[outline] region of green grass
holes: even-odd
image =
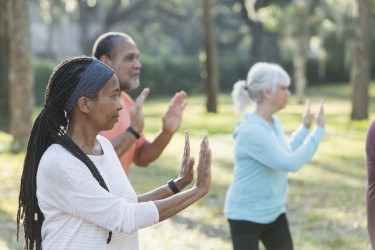
[[[324,98],[326,115],[326,135],[313,159],[298,173],[290,174],[290,191],[287,205],[289,221],[296,250],[361,250],[370,249],[366,228],[365,197],[366,174],[365,165],[364,143],[368,126],[374,117],[375,102],[371,102],[371,118],[367,121],[350,122],[350,86],[325,85],[309,89],[307,95],[312,99],[312,109],[315,113],[320,98]],[[179,170],[183,149],[183,131],[188,130],[191,137],[191,151],[193,156],[198,157],[199,143],[204,133],[208,134],[213,154],[212,187],[210,193],[201,200],[184,211],[168,220],[140,231],[140,248],[145,250],[166,249],[212,249],[226,250],[232,249],[227,222],[222,212],[225,194],[232,176],[233,158],[233,141],[231,136],[235,123],[241,116],[233,114],[230,95],[220,95],[219,100],[219,114],[206,114],[204,107],[205,99],[197,96],[189,97],[181,129],[174,137],[162,156],[147,168],[132,167],[129,177],[138,194],[165,184],[168,179],[176,177]],[[15,242],[14,234],[19,180],[24,154],[9,154],[4,151],[11,140],[10,136],[0,131],[0,161],[0,249],[22,249],[22,244]],[[146,118],[145,133],[151,140],[161,127],[161,116],[169,99],[160,98],[146,100],[144,111]],[[278,114],[287,133],[292,131],[300,124],[303,107],[292,97],[287,108]],[[374,86],[371,90],[371,96],[375,95]]]

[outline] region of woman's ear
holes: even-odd
[[[78,106],[79,110],[82,110],[80,111],[86,114],[90,114],[90,110],[89,106],[90,106],[91,99],[87,97],[81,97],[82,98],[79,98],[78,102]]]
[[[272,97],[272,90],[266,89],[262,90],[261,92],[263,99],[267,99]]]

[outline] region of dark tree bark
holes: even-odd
[[[217,97],[219,90],[219,80],[218,65],[216,56],[217,56],[213,26],[213,23],[210,10],[210,0],[203,0],[203,15],[204,37],[204,47],[206,54],[206,59],[205,63],[206,69],[206,74],[203,74],[205,82],[206,90],[206,108],[207,112],[217,113]]]
[[[78,1],[79,11],[79,22],[81,34],[80,37],[80,42],[82,50],[85,55],[92,55],[92,47],[97,37],[106,32],[110,30],[110,27],[120,22],[124,22],[133,15],[137,14],[138,11],[141,11],[150,0],[143,0],[137,1],[125,8],[121,8],[121,0],[115,0],[108,11],[109,12],[104,12],[104,1],[98,1],[96,5],[92,7],[88,6],[87,1]],[[92,25],[96,25],[95,31],[92,30]]]
[[[370,77],[370,62],[372,34],[371,20],[372,20],[372,0],[357,0],[358,10],[358,25],[356,31],[356,39],[355,44],[354,59],[352,64],[350,80],[352,85],[352,107],[351,120],[362,120],[368,118],[369,94],[368,92]]]
[[[118,22],[123,21],[130,17],[131,15],[135,14],[139,11],[141,11],[144,6],[151,0],[141,0],[134,3],[125,9],[120,11],[119,10],[118,6],[122,5],[121,4],[121,0],[116,0],[116,1],[112,6],[106,17],[105,24],[105,28],[107,29],[112,25],[116,24]]]
[[[10,40],[9,36],[8,25],[10,17],[9,12],[11,5],[10,6],[11,1],[4,0],[0,0],[0,6],[2,6],[0,9],[0,118],[1,116],[0,122],[0,126],[2,130],[8,131],[9,127],[8,120],[9,122],[9,113],[10,115],[9,108],[9,40]]]
[[[280,62],[279,47],[277,40],[278,35],[276,33],[270,32],[265,31],[262,24],[259,22],[249,22],[251,27],[252,35],[252,45],[250,53],[251,57],[251,64],[258,62],[271,62],[278,63]]]
[[[272,1],[266,0],[259,0],[249,4],[246,0],[239,0],[242,6],[242,13],[247,21],[249,27],[250,27],[252,39],[252,44],[250,49],[250,53],[251,65],[257,62],[261,61],[279,63],[280,61],[280,55],[278,41],[278,33],[265,30],[262,23],[256,19],[256,11],[262,8],[267,6],[272,3]],[[281,6],[287,4],[291,0],[282,0],[277,2]]]
[[[313,2],[317,0],[305,0],[303,4],[298,4],[298,2],[294,1],[293,2],[295,13],[288,18],[289,20],[286,25],[288,25],[293,31],[286,35],[288,40],[289,48],[292,54],[293,58],[293,67],[295,90],[295,94],[299,103],[303,103],[305,100],[305,92],[308,82],[306,76],[306,69],[307,53],[309,49],[309,42],[312,35],[311,32],[313,24],[309,21],[300,22],[296,22],[296,20],[301,20],[306,17],[313,15],[316,6]]]
[[[11,41],[9,39],[10,57],[9,63],[10,67],[10,72],[9,76],[10,82],[9,94],[10,98],[10,131],[13,137],[13,141],[10,149],[15,152],[26,149],[32,123],[33,97],[33,88],[31,64],[29,16],[29,0],[8,0],[11,6],[10,11],[11,17],[9,20],[9,37],[13,37]]]
[[[85,55],[91,55],[92,51],[92,47],[90,33],[90,25],[95,16],[96,12],[95,11],[95,7],[89,7],[86,1],[78,1],[79,10],[79,14],[80,36],[80,43],[82,50]]]

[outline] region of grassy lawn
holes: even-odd
[[[363,250],[370,249],[366,228],[365,201],[364,197],[366,180],[364,142],[369,123],[374,117],[375,102],[371,102],[370,117],[368,121],[351,122],[349,118],[351,109],[349,97],[350,90],[349,86],[328,85],[311,88],[306,95],[312,99],[312,109],[315,113],[320,98],[324,98],[326,115],[326,135],[312,161],[298,172],[290,175],[290,192],[287,207],[294,242],[296,250]],[[141,249],[147,250],[164,249],[204,249],[221,250],[232,249],[227,222],[222,212],[225,194],[232,176],[233,158],[233,141],[231,136],[235,123],[241,116],[233,115],[230,95],[221,95],[219,99],[219,114],[207,114],[204,109],[204,99],[200,97],[189,97],[181,128],[160,158],[147,168],[132,167],[129,177],[138,194],[164,184],[170,179],[176,177],[179,170],[183,149],[183,131],[188,130],[190,134],[192,155],[198,156],[199,144],[203,134],[208,134],[213,154],[213,180],[211,192],[197,203],[170,219],[139,232]],[[22,249],[22,244],[15,242],[15,216],[17,209],[18,188],[24,154],[9,154],[5,151],[11,140],[11,136],[0,132],[0,194],[0,249]],[[161,127],[160,115],[164,112],[168,99],[147,99],[144,109],[146,120],[145,133],[152,139]],[[278,114],[288,134],[300,124],[303,105],[298,105],[292,97],[287,108]],[[375,96],[375,87],[370,95]]]

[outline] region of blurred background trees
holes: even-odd
[[[28,0],[13,1],[6,0],[1,3],[2,33],[1,46],[4,46],[1,51],[4,54],[0,55],[2,59],[1,65],[5,66],[0,73],[3,74],[1,81],[3,99],[8,101],[8,104],[3,106],[9,110],[5,110],[3,119],[7,118],[10,132],[13,136],[13,140],[11,146],[11,151],[17,152],[26,148],[32,122],[32,113],[34,105],[33,84],[31,62],[31,55]]]
[[[217,98],[218,93],[229,93],[235,81],[246,78],[247,71],[254,62],[265,61],[280,63],[292,77],[292,91],[298,98],[298,102],[303,102],[309,86],[316,84],[352,84],[352,110],[351,119],[367,119],[369,98],[368,87],[370,80],[374,78],[375,55],[371,47],[374,40],[371,25],[374,14],[373,0],[222,0],[210,1],[209,11],[205,10],[204,5],[192,0],[169,0],[161,1],[139,0],[117,0],[109,1],[87,0],[24,0],[23,8],[30,13],[29,27],[31,31],[32,79],[26,86],[34,86],[33,91],[37,105],[44,105],[44,90],[50,74],[56,63],[69,56],[84,54],[90,55],[92,46],[96,38],[105,31],[119,31],[128,33],[135,39],[141,52],[141,60],[143,67],[141,74],[142,87],[151,87],[151,96],[162,95],[170,95],[182,89],[190,94],[207,93],[206,111],[216,112],[220,102]],[[1,117],[8,117],[11,112],[9,91],[12,84],[9,73],[12,66],[28,61],[19,57],[14,61],[10,60],[11,46],[16,40],[16,34],[8,30],[10,21],[14,18],[27,17],[26,13],[17,12],[16,16],[10,17],[5,8],[1,8],[0,37],[0,87]],[[22,93],[23,102],[31,106],[32,98]],[[2,122],[1,127],[11,130],[8,124],[20,124]],[[28,36],[27,29],[21,31],[25,42]],[[206,85],[205,79],[213,79],[216,84]],[[1,6],[5,6],[13,1],[1,0]],[[139,94],[140,89],[129,93],[133,95]],[[207,27],[208,20],[212,20],[212,25]],[[214,66],[208,67],[207,62],[212,62]]]
[[[217,54],[214,30],[211,11],[211,4],[210,0],[202,0],[203,17],[202,18],[204,35],[202,56],[201,58],[205,66],[201,73],[202,78],[205,82],[206,102],[206,109],[208,112],[217,113],[217,97],[219,90],[219,77],[217,59]]]
[[[371,0],[357,0],[357,8],[356,10],[357,14],[356,18],[357,28],[355,29],[354,54],[351,68],[350,81],[353,87],[352,94],[352,107],[351,118],[357,120],[368,118],[369,92],[369,84],[371,73],[371,57],[370,55],[372,46],[371,46],[373,34],[372,30],[373,6]]]

